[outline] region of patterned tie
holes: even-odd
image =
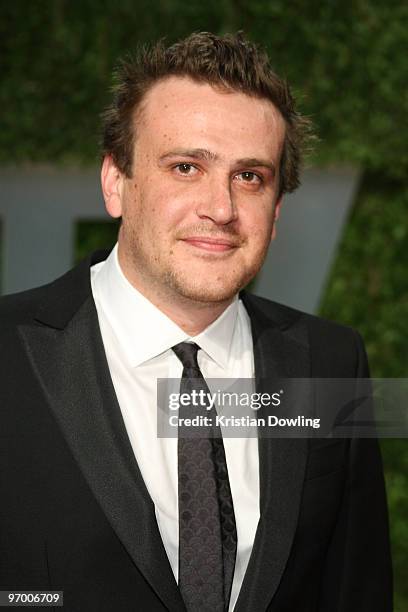
[[[179,587],[188,612],[223,612],[228,609],[234,571],[237,546],[237,536],[233,504],[230,487],[224,447],[220,427],[215,425],[211,428],[202,428],[198,435],[207,437],[178,437],[178,489],[179,511]],[[183,365],[180,393],[189,393],[195,391],[208,393],[209,389],[198,366],[197,355],[199,348],[196,344],[184,342],[174,346],[173,350]],[[204,414],[211,417],[215,423],[216,412],[213,407],[210,412],[202,407],[192,412],[191,406],[185,407],[180,406],[179,417],[190,418],[195,415]]]

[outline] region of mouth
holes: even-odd
[[[201,236],[194,236],[190,237],[186,237],[181,240],[186,243],[195,248],[211,252],[230,252],[234,250],[239,246],[236,241],[226,238],[209,237]]]

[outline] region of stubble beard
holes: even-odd
[[[227,282],[225,278],[215,280],[207,277],[200,281],[186,276],[176,270],[167,270],[163,276],[163,280],[167,287],[175,294],[186,300],[193,302],[200,303],[204,305],[209,303],[216,304],[230,301],[242,287],[242,283],[234,280]]]
[[[170,264],[171,254],[167,257],[162,252],[156,255],[148,253],[141,243],[136,232],[131,232],[127,237],[126,259],[130,264],[134,286],[153,302],[157,299],[161,301],[165,300],[170,303],[176,301],[205,306],[211,304],[218,304],[231,302],[235,295],[251,281],[259,271],[265,259],[267,252],[267,247],[256,256],[250,267],[244,270],[235,262],[227,267],[228,272],[212,272],[210,263],[206,274],[204,264],[200,272],[194,273],[194,266],[190,267],[188,262],[183,266]]]

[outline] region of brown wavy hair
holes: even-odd
[[[128,177],[132,177],[133,153],[136,136],[135,123],[143,98],[156,82],[171,76],[189,77],[196,82],[203,82],[225,89],[244,93],[248,95],[270,100],[283,116],[286,126],[285,137],[280,165],[280,194],[293,191],[298,187],[301,163],[304,151],[309,148],[314,137],[310,120],[298,112],[287,82],[276,74],[272,69],[266,52],[243,36],[242,32],[220,36],[207,32],[193,33],[192,35],[166,48],[162,40],[153,45],[139,48],[135,55],[123,59],[114,73],[113,98],[111,105],[102,113],[102,136],[101,140],[102,156],[111,155],[118,169]]]

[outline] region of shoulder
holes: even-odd
[[[312,334],[318,334],[321,338],[335,337],[339,338],[343,336],[351,337],[357,333],[352,327],[314,315],[268,299],[244,292],[243,298],[245,305],[253,306],[267,318],[275,323],[283,330],[300,323],[305,324]]]
[[[0,297],[0,359],[2,363],[2,369],[1,376],[3,385],[11,385],[14,389],[20,379],[21,372],[26,372],[25,366],[26,362],[26,354],[21,334],[21,329],[34,325],[38,325],[35,320],[37,311],[44,295],[45,286],[13,294]]]
[[[310,351],[313,375],[321,377],[334,376],[334,371],[337,377],[349,377],[351,372],[368,372],[367,360],[363,341],[359,332],[352,327],[311,314],[299,310],[261,297],[246,293],[243,297],[244,303],[251,317],[251,312],[260,312],[264,318],[264,325],[267,325],[269,321],[278,326],[282,332],[288,336],[294,336],[299,337],[299,330],[301,330]]]
[[[108,255],[110,251],[98,251],[91,254],[76,266],[52,282],[39,287],[18,293],[4,296],[0,298],[0,329],[9,328],[14,325],[23,324],[37,318],[45,322],[53,323],[57,327],[63,327],[91,294],[90,270],[92,266],[104,260]]]
[[[31,321],[37,309],[40,305],[47,294],[47,290],[51,285],[43,286],[13,294],[7,295],[0,297],[0,326],[9,328],[11,326],[25,323]]]

